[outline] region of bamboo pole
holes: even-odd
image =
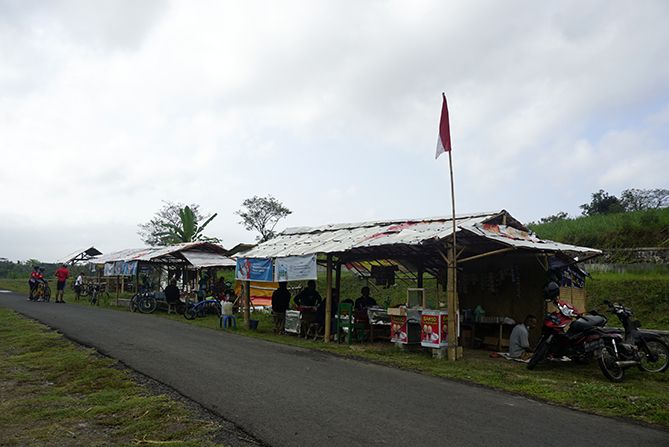
[[[243,311],[245,327],[250,330],[250,306],[251,302],[250,297],[250,281],[245,281],[244,284],[244,305],[243,303],[244,309]]]
[[[452,157],[452,151],[448,150],[450,178],[452,210],[452,244],[450,256],[450,262],[448,266],[447,284],[448,318],[448,359],[452,361],[456,360],[458,356],[458,345],[456,325],[458,324],[457,317],[459,313],[459,308],[457,294],[457,278],[456,231],[457,227],[456,222],[455,199],[453,170]]]
[[[332,293],[332,283],[333,278],[332,271],[333,269],[332,254],[327,254],[327,265],[326,270],[327,274],[326,279],[327,286],[326,293],[325,322],[324,343],[330,343],[331,325],[331,321]]]

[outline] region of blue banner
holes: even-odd
[[[238,258],[236,266],[236,279],[246,281],[273,282],[273,275],[272,260],[270,259],[244,258]]]

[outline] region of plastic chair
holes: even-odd
[[[219,324],[221,328],[226,328],[228,327],[236,329],[236,318],[233,313],[233,303],[224,301],[221,304],[221,313],[220,320]]]
[[[337,342],[340,343],[342,338],[342,334],[346,334],[348,344],[351,344],[351,341],[354,328],[353,317],[353,305],[349,303],[339,303],[336,320],[336,332]]]
[[[220,319],[220,327],[223,328],[232,328],[236,329],[236,317],[233,315],[222,315]]]

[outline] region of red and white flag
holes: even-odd
[[[442,153],[446,152],[450,152],[452,148],[451,145],[449,118],[446,98],[444,93],[442,93],[443,99],[442,109],[439,130],[435,159],[439,157]]]

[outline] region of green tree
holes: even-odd
[[[236,212],[242,219],[239,223],[243,225],[246,230],[251,231],[256,230],[261,234],[256,238],[261,242],[267,241],[275,236],[274,229],[280,219],[284,218],[293,212],[276,199],[270,195],[266,197],[261,197],[255,196],[244,201],[241,209]]]
[[[624,212],[625,210],[619,200],[615,195],[610,195],[602,189],[597,192],[592,194],[592,199],[590,203],[580,205],[583,215],[591,216],[598,214],[608,214]]]
[[[637,211],[651,209],[664,208],[669,206],[669,190],[665,189],[642,189],[632,188],[624,190],[621,194],[621,204],[626,211]]]
[[[154,216],[150,221],[144,224],[139,224],[140,229],[138,233],[143,241],[148,245],[153,246],[163,246],[172,245],[180,243],[200,241],[215,242],[220,242],[217,238],[205,236],[203,232],[205,228],[217,215],[216,213],[210,216],[203,216],[199,210],[199,205],[192,204],[187,207],[180,203],[165,202],[165,204]]]
[[[539,221],[540,224],[551,223],[566,220],[570,219],[569,218],[568,213],[564,212],[565,211],[561,211],[557,213],[556,214],[541,218]]]

